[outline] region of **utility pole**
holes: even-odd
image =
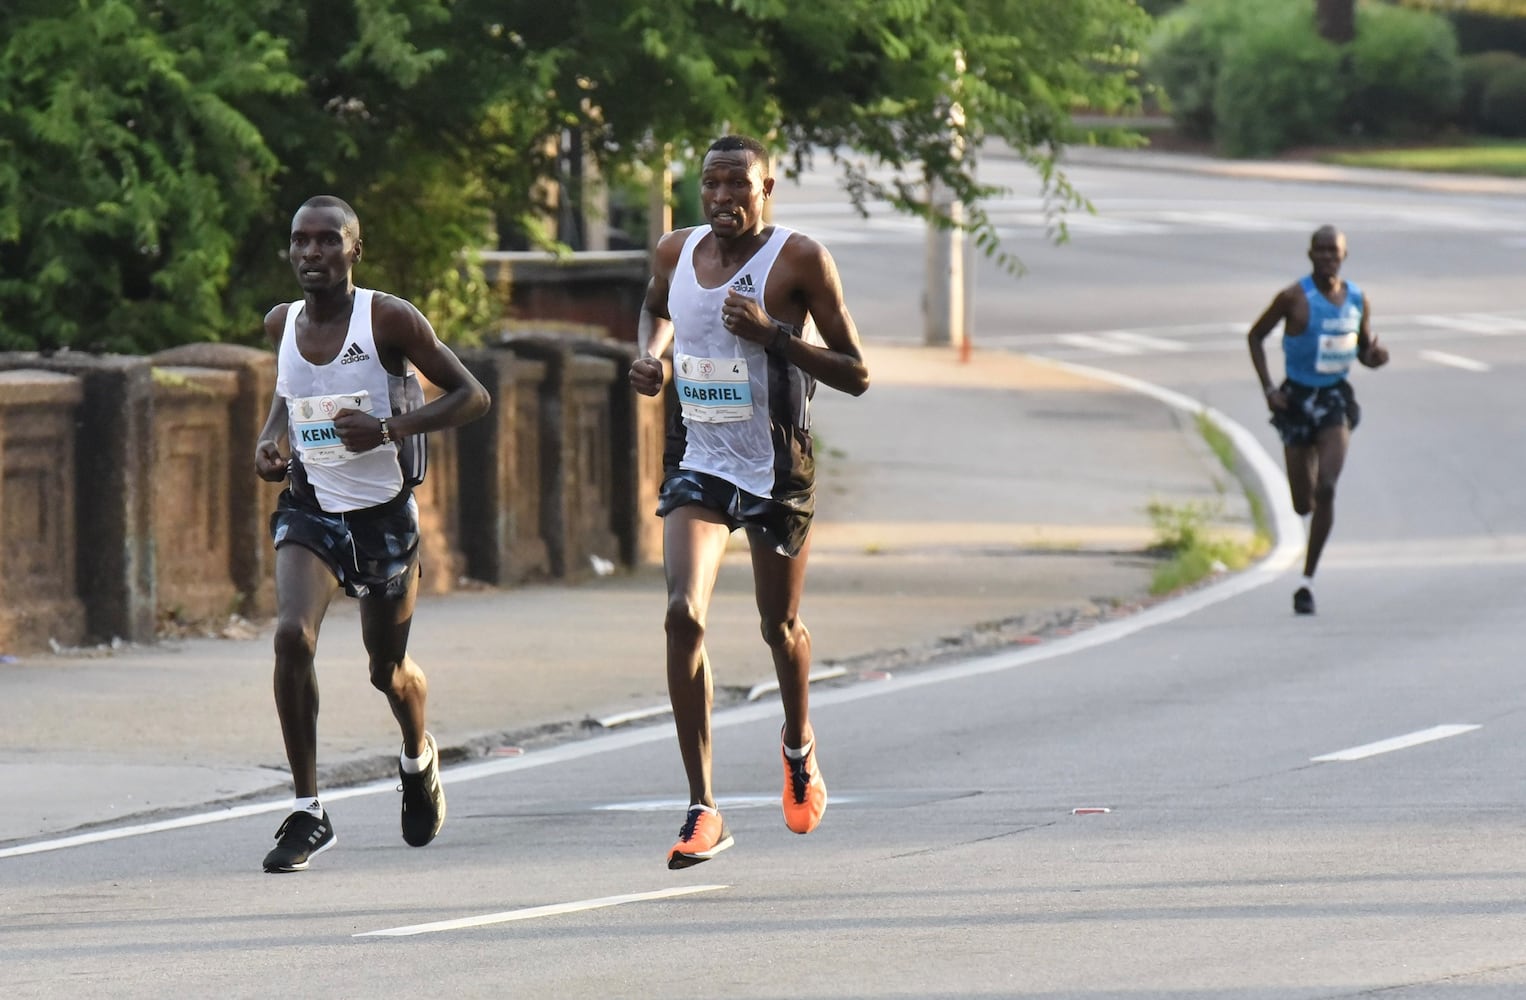
[[[673,178],[670,161],[672,150],[671,145],[663,145],[651,165],[651,181],[649,193],[647,246],[649,252],[654,252],[660,238],[672,229],[672,206],[671,202]]]
[[[966,352],[969,331],[965,297],[964,233],[962,228],[943,228],[930,221],[928,225],[926,247],[924,309],[924,342],[928,345],[950,345]],[[935,211],[944,214],[958,226],[964,222],[964,207],[946,186],[935,180],[930,182],[930,199]]]
[[[943,227],[929,220],[925,261],[924,324],[924,343],[928,345],[951,345],[959,350],[963,359],[967,360],[970,351],[968,301],[969,283],[966,276],[965,245],[966,239],[964,206],[947,186],[929,176],[929,204],[934,213],[949,220],[953,226]],[[965,156],[962,132],[965,119],[961,103],[954,99],[949,108],[950,148],[956,163]],[[965,62],[962,52],[956,52],[952,91],[957,98],[960,78],[965,70]]]

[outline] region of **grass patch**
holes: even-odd
[[[1265,508],[1259,496],[1251,491],[1246,491],[1253,523],[1253,537],[1248,543],[1211,532],[1210,523],[1222,514],[1223,502],[1204,502],[1175,505],[1153,500],[1146,508],[1155,532],[1150,551],[1163,555],[1166,559],[1154,572],[1150,588],[1153,595],[1167,594],[1194,584],[1218,572],[1242,569],[1269,547],[1270,537]],[[1224,468],[1239,481],[1236,471],[1237,456],[1227,434],[1201,411],[1194,416],[1197,429]]]
[[[1220,503],[1191,503],[1175,505],[1153,500],[1146,509],[1156,531],[1150,550],[1166,557],[1165,561],[1153,572],[1150,592],[1155,595],[1170,593],[1195,583],[1218,572],[1243,569],[1252,559],[1252,546],[1211,533],[1207,526],[1222,510]]]
[[[1223,468],[1240,482],[1237,467],[1238,458],[1232,443],[1224,430],[1207,417],[1206,412],[1200,411],[1195,414],[1195,424],[1200,434],[1218,459]],[[1246,490],[1245,494],[1251,513],[1254,534],[1253,555],[1260,555],[1270,547],[1271,531],[1264,500],[1256,491]]]
[[[1466,143],[1454,146],[1331,152],[1318,157],[1319,161],[1346,166],[1415,171],[1459,173],[1518,178],[1526,176],[1526,141],[1501,141]]]

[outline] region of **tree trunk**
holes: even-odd
[[[1355,36],[1354,12],[1355,0],[1316,0],[1316,22],[1321,36],[1337,44],[1344,44],[1353,40]]]

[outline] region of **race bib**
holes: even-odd
[[[303,464],[328,465],[341,463],[357,457],[361,453],[351,452],[344,446],[334,425],[334,419],[340,410],[347,409],[369,412],[369,392],[363,391],[358,393],[314,396],[290,400],[288,404],[290,432],[289,437]]]
[[[682,413],[686,420],[703,423],[717,423],[743,421],[752,417],[753,404],[747,362],[742,358],[712,359],[679,354],[675,358],[675,383]]]
[[[1315,371],[1324,374],[1342,374],[1349,370],[1356,359],[1358,344],[1358,335],[1355,331],[1346,333],[1320,334],[1315,361]]]

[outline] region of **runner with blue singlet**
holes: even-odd
[[[1360,288],[1339,276],[1347,251],[1345,234],[1333,226],[1323,226],[1313,234],[1308,253],[1313,272],[1280,292],[1247,333],[1250,355],[1271,413],[1271,422],[1282,438],[1293,507],[1304,519],[1308,540],[1302,581],[1292,597],[1295,614],[1314,614],[1313,577],[1333,524],[1336,483],[1342,471],[1352,432],[1360,421],[1360,410],[1347,377],[1354,362],[1375,369],[1389,361],[1389,352],[1370,331],[1370,301]],[[1286,378],[1279,386],[1272,383],[1263,341],[1281,323]]]

